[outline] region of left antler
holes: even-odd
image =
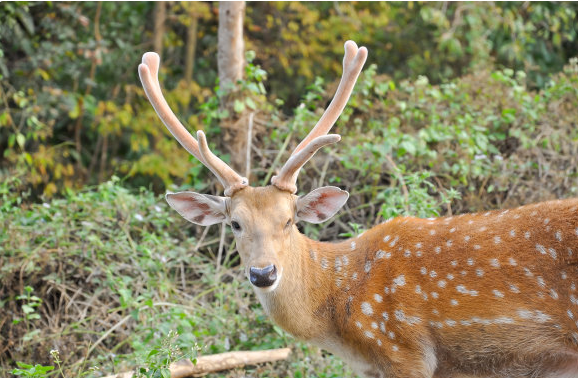
[[[302,166],[321,148],[327,145],[340,141],[340,136],[336,134],[326,135],[332,127],[342,112],[352,92],[357,79],[366,60],[368,52],[365,47],[358,48],[355,42],[351,41],[347,41],[344,46],[345,52],[343,63],[343,73],[340,83],[333,99],[328,107],[316,125],[295,149],[289,159],[281,169],[278,175],[272,178],[272,184],[280,189],[289,191],[293,193],[297,192],[296,182],[298,174]]]
[[[160,62],[160,58],[158,54],[151,52],[143,54],[142,63],[138,68],[140,78],[148,98],[155,110],[158,116],[173,135],[185,149],[205,165],[219,180],[225,189],[224,194],[230,196],[237,191],[248,186],[248,180],[240,175],[210,151],[204,134],[200,129],[197,133],[198,142],[186,129],[171,110],[162,93],[158,79],[158,74]]]

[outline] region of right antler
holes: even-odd
[[[158,74],[160,62],[160,56],[153,52],[148,52],[143,55],[142,62],[138,68],[140,78],[148,98],[159,117],[168,129],[184,148],[208,168],[219,180],[225,189],[224,194],[229,196],[248,185],[248,179],[241,176],[209,150],[205,135],[200,129],[197,133],[198,142],[186,129],[171,110],[162,93],[158,79]]]
[[[297,191],[296,182],[298,174],[302,166],[321,148],[329,144],[335,143],[339,141],[341,137],[336,134],[326,135],[332,127],[342,112],[351,94],[356,81],[367,58],[367,49],[364,47],[358,48],[355,42],[351,41],[347,41],[344,46],[345,52],[343,63],[343,73],[340,83],[333,99],[328,107],[316,125],[295,149],[289,159],[281,169],[278,175],[273,177],[271,181],[273,185],[280,189],[294,193]]]

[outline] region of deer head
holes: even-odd
[[[148,98],[164,124],[184,148],[210,169],[224,187],[224,196],[216,196],[191,192],[167,193],[166,198],[171,207],[190,222],[205,226],[225,222],[231,226],[247,277],[257,290],[268,292],[274,291],[282,280],[284,270],[291,262],[291,251],[295,250],[299,232],[295,224],[299,221],[320,223],[332,217],[347,201],[348,193],[336,187],[329,186],[316,189],[303,196],[295,196],[297,176],[301,168],[320,148],[340,141],[340,135],[326,135],[345,107],[367,57],[366,47],[358,48],[354,42],[346,41],[343,65],[343,75],[333,100],[316,125],[295,150],[276,176],[272,177],[272,185],[256,188],[250,187],[246,178],[242,177],[210,151],[203,131],[197,131],[198,142],[178,120],[163,97],[158,79],[160,59],[157,53],[145,53],[139,68],[139,75]]]

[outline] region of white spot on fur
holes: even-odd
[[[472,238],[468,235],[467,234],[464,238],[465,243],[466,242],[470,242],[468,241]]]
[[[436,231],[432,229],[432,230],[429,231],[430,235],[435,235],[436,233]]]
[[[379,250],[376,252],[375,259],[381,259],[385,257],[385,252],[383,250]]]
[[[443,288],[445,288],[447,284],[448,283],[444,280],[440,280],[439,282],[438,280],[438,287]]]
[[[448,280],[452,280],[454,279],[454,275],[450,273],[448,274],[446,275],[448,276],[446,276]]]
[[[431,292],[431,294],[432,298],[436,299],[440,296],[439,295],[438,293],[434,291],[435,292]]]
[[[329,265],[328,261],[324,256],[321,260],[321,268],[325,270],[326,269],[327,269]]]
[[[336,257],[335,260],[335,268],[336,272],[341,272],[342,268],[342,262],[340,257]]]
[[[501,291],[494,289],[493,292],[494,296],[496,296],[498,298],[504,298],[504,293],[501,292]]]
[[[499,268],[500,266],[500,264],[497,258],[492,258],[494,259],[490,259],[490,265],[494,267]]]
[[[531,235],[529,231],[526,231],[524,234],[525,239],[529,239]]]
[[[391,236],[390,235],[386,235],[388,236],[385,236],[383,240],[384,242],[388,242],[390,240]]]
[[[512,257],[510,257],[509,260],[509,264],[512,266],[517,266],[517,264],[516,260]]]
[[[516,235],[516,231],[513,229],[511,229],[509,233],[509,234],[511,237],[515,237]]]
[[[562,240],[562,234],[560,230],[557,230],[555,234],[555,237],[557,241],[561,242]]]
[[[457,300],[453,299],[451,299],[450,302],[452,306],[457,306],[459,304]]]
[[[438,254],[441,252],[441,248],[440,246],[436,246],[434,249],[434,251],[437,255]]]
[[[519,288],[515,285],[513,284],[509,284],[509,288],[511,292],[516,293],[520,293],[520,292]]]
[[[495,244],[499,244],[501,241],[501,237],[499,236],[495,236],[494,238],[494,242]]]
[[[366,337],[372,339],[374,338],[374,334],[370,331],[366,330],[364,333]]]
[[[479,294],[478,291],[474,290],[469,290],[463,285],[459,285],[455,287],[457,288],[456,289],[459,293],[467,295],[476,296]]]
[[[467,259],[467,263],[469,266],[473,266],[475,261],[474,260],[473,258],[469,258]]]
[[[457,261],[456,260],[452,260],[450,264],[454,267],[458,266],[457,265]]]
[[[352,241],[351,244],[351,249],[352,251],[355,250],[356,246],[356,242],[354,241]]]
[[[361,307],[362,313],[368,316],[371,316],[373,313],[373,309],[370,303],[366,302],[362,302]]]
[[[425,267],[421,267],[420,270],[420,271],[422,275],[426,275],[427,273],[427,269]]]
[[[475,251],[476,250],[480,250],[481,248],[481,246],[477,244],[475,245],[474,246]]]
[[[476,269],[476,274],[478,277],[482,277],[484,274],[484,273],[483,269],[479,268]]]
[[[374,300],[379,303],[381,303],[383,299],[381,295],[377,294],[374,294]]]
[[[557,257],[557,252],[552,248],[548,248],[548,251],[550,255],[553,259],[556,259]]]
[[[397,277],[393,280],[394,285],[399,286],[404,286],[406,283],[405,277],[403,274]]]
[[[366,261],[364,268],[364,271],[368,274],[371,269],[371,263],[370,261]]]
[[[309,251],[310,255],[310,256],[313,261],[317,261],[317,255],[316,251],[312,250]]]
[[[389,319],[388,313],[387,312],[383,312],[382,315],[383,319],[386,321],[390,320]]]
[[[431,273],[429,274],[431,278],[435,278],[437,275],[437,273],[433,270],[429,272]]]

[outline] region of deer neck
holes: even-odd
[[[257,295],[267,314],[282,328],[296,337],[304,340],[323,339],[336,332],[336,322],[335,305],[336,301],[347,300],[349,291],[356,276],[352,280],[335,273],[343,272],[345,267],[350,271],[363,270],[363,264],[364,256],[358,256],[350,246],[355,246],[355,242],[351,241],[332,243],[314,241],[296,231],[291,243],[292,249],[286,253],[287,259],[283,267],[283,276],[279,286],[275,291],[267,293],[256,290]]]

